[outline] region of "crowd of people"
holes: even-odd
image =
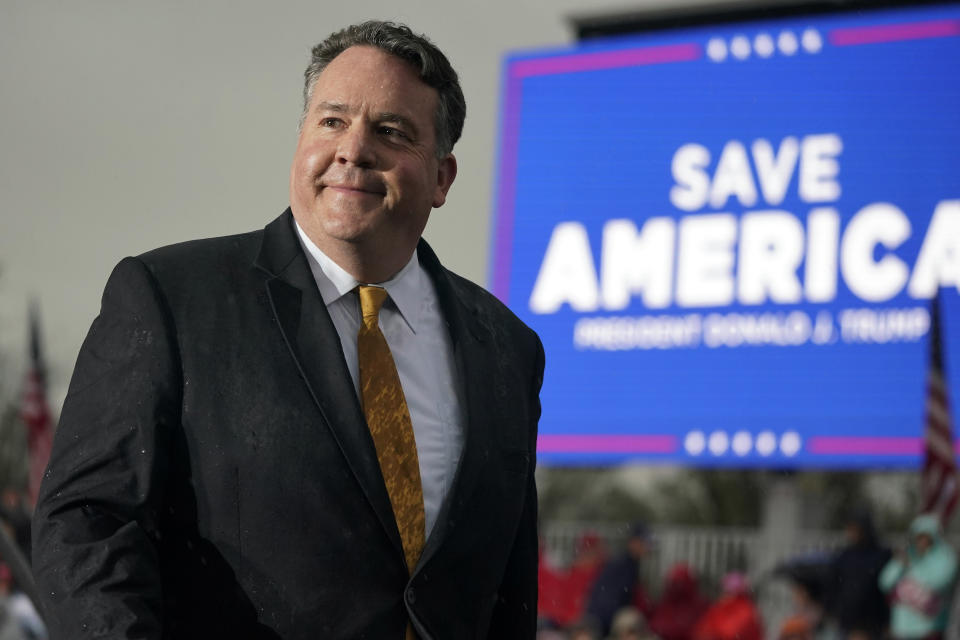
[[[766,628],[747,575],[737,570],[721,577],[715,598],[709,597],[693,567],[680,563],[669,568],[655,597],[641,578],[641,565],[651,549],[651,537],[645,525],[633,525],[622,553],[610,555],[599,535],[587,532],[578,539],[572,563],[564,567],[553,566],[545,557],[541,557],[538,640],[783,640],[943,640],[946,629],[957,576],[957,554],[944,538],[938,517],[928,514],[918,516],[911,525],[904,548],[894,553],[881,542],[868,511],[853,511],[844,529],[844,544],[836,551],[793,558],[774,568],[768,577],[786,581],[792,591],[791,613]]]
[[[668,571],[658,597],[653,599],[639,577],[642,561],[651,550],[651,537],[645,525],[637,523],[631,528],[624,552],[609,557],[599,536],[588,532],[579,538],[573,562],[565,568],[553,567],[545,558],[541,559],[539,581],[539,640],[599,640],[605,638],[620,640],[761,640],[764,636],[762,619],[753,598],[747,578],[742,572],[732,572],[723,577],[721,595],[712,601],[703,593],[699,579],[692,567],[682,563],[676,564]]]
[[[845,526],[845,544],[838,552],[823,558],[800,558],[777,567],[777,573],[791,581],[795,614],[788,618],[780,631],[780,640],[872,640],[886,638],[909,640],[942,640],[947,629],[958,569],[957,554],[944,537],[939,519],[931,514],[922,514],[912,521],[904,548],[893,553],[878,537],[868,513],[861,511],[853,514]]]

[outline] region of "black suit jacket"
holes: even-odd
[[[419,246],[420,261],[432,277],[451,335],[467,416],[465,444],[455,480],[413,575],[407,573],[399,535],[374,450],[334,328],[298,241],[289,210],[260,232],[178,244],[120,262],[103,292],[102,308],[81,350],[60,421],[34,521],[34,568],[54,638],[339,638],[402,639],[408,614],[423,639],[532,638],[535,632],[537,540],[534,465],[543,353],[538,337],[486,291],[444,269],[424,241]]]

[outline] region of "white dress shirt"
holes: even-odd
[[[339,336],[348,368],[359,398],[359,373],[357,347],[357,336],[361,323],[359,296],[354,290],[359,284],[375,284],[387,290],[388,298],[380,311],[379,324],[394,358],[412,422],[417,449],[424,500],[426,538],[433,528],[441,505],[451,486],[463,447],[465,419],[458,393],[458,379],[449,331],[440,309],[432,281],[419,262],[416,250],[406,265],[390,280],[380,283],[360,283],[322,252],[307,236],[300,226],[295,225],[321,295]]]

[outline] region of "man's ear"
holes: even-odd
[[[439,161],[437,175],[437,182],[433,200],[433,207],[436,208],[441,206],[445,203],[446,195],[457,174],[457,162],[454,154],[448,154],[446,157]]]

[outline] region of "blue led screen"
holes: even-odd
[[[949,4],[662,31],[568,48],[514,54],[505,60],[492,271],[493,291],[542,337],[548,358],[538,448],[541,462],[556,464],[670,463],[699,466],[872,468],[917,466],[922,452],[932,297],[940,291],[947,381],[955,405],[960,395],[960,6]]]

